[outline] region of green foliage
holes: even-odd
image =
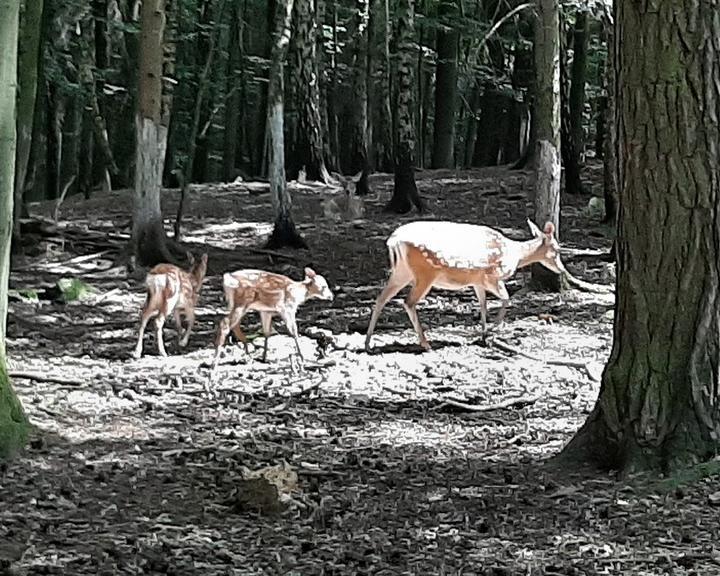
[[[83,299],[87,296],[96,293],[96,289],[76,278],[63,278],[57,281],[57,286],[61,292],[63,300],[67,303]]]

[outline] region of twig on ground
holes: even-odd
[[[8,376],[12,379],[19,379],[34,380],[38,382],[54,383],[58,384],[71,386],[75,387],[84,385],[84,383],[77,380],[56,376],[26,371],[9,371]]]
[[[564,275],[569,284],[583,291],[592,293],[603,294],[613,294],[615,291],[613,286],[601,284],[598,284],[587,282],[575,277],[567,271],[565,271]]]
[[[514,347],[501,340],[494,338],[496,339],[487,339],[490,345],[508,353],[515,354],[540,362],[550,365],[563,366],[577,369],[583,371],[592,380],[597,381],[597,379],[590,370],[586,362],[582,361],[578,361],[558,359],[559,360],[551,359],[547,360],[525,352]]]
[[[523,407],[534,403],[541,398],[540,394],[535,396],[509,399],[494,404],[484,405],[473,405],[450,399],[444,399],[438,408],[441,408],[445,406],[451,406],[460,409],[472,412],[482,412],[498,410],[516,406]]]
[[[68,191],[76,179],[77,175],[73,175],[65,185],[57,202],[55,206],[54,213],[54,221],[56,225],[59,219],[60,208],[66,196]]]

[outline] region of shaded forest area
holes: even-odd
[[[717,108],[720,82],[714,20],[697,0],[686,1],[687,20],[670,4],[541,0],[119,0],[10,2],[0,2],[0,81],[0,142],[0,202],[15,209],[0,212],[7,239],[0,256],[0,458],[24,446],[14,460],[0,460],[0,572],[11,574],[683,574],[720,574],[716,481],[720,420],[717,364],[720,299],[716,225],[720,218]],[[525,240],[539,230],[557,230],[565,269],[558,275],[533,262],[506,280],[511,303],[505,326],[480,339],[478,299],[472,290],[432,290],[418,308],[433,350],[423,352],[405,311],[395,300],[382,312],[369,352],[362,346],[372,309],[388,275],[387,237],[399,226],[421,218],[489,225],[512,239]],[[299,280],[308,265],[326,277],[335,300],[304,303],[297,315],[305,369],[295,371],[293,336],[278,321],[266,363],[258,358],[263,341],[258,315],[244,319],[250,355],[230,337],[216,370],[211,369],[218,323],[226,313],[222,273],[243,268],[271,270]],[[164,328],[169,357],[159,356],[153,329],[145,336],[145,356],[132,358],[149,268],[159,262],[180,262],[186,252],[209,255],[207,274],[188,348],[180,348],[172,321]],[[490,322],[502,306],[489,298]]]
[[[24,198],[33,201],[80,193],[88,197],[99,188],[125,189],[133,186],[136,139],[134,127],[138,86],[140,3],[133,0],[94,0],[90,3],[45,1],[25,10],[19,63],[21,83],[37,84],[36,110],[20,110],[20,147],[32,145],[26,167],[20,162],[17,176],[24,181]],[[415,4],[411,35],[412,70],[411,103],[416,135],[416,167],[440,168],[489,166],[519,161],[529,149],[534,82],[532,3],[421,1]],[[402,21],[404,4],[389,0],[327,1],[301,0],[294,2],[291,38],[285,70],[285,143],[287,176],[294,180],[302,168],[311,180],[326,180],[328,170],[351,175],[365,168],[393,171],[398,102],[405,88],[398,86],[401,49],[396,32]],[[176,0],[167,4],[163,93],[172,99],[164,177],[165,186],[267,176],[268,146],[266,129],[268,77],[276,2],[245,0]],[[605,106],[606,5],[564,3],[562,14],[563,139],[571,143],[567,163],[602,154]],[[33,40],[39,52],[39,67],[34,67]]]

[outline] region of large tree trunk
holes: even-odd
[[[432,164],[433,168],[453,168],[455,164],[454,154],[455,132],[455,121],[457,94],[457,64],[459,35],[455,27],[458,22],[458,12],[456,0],[441,0],[439,8],[439,29],[437,35],[437,47],[438,59],[436,75],[435,96],[435,119]]]
[[[641,470],[672,471],[717,455],[720,435],[720,374],[717,367],[720,354],[720,199],[720,128],[717,113],[720,106],[720,50],[717,43],[717,2],[686,0],[679,3],[651,4],[619,1],[616,8],[619,39],[619,108],[620,190],[616,307],[613,350],[603,375],[599,399],[587,422],[566,449],[566,457],[583,457],[608,468],[629,472]]]
[[[617,35],[607,23],[607,60],[605,68],[606,99],[603,146],[603,186],[605,206],[605,216],[604,221],[608,223],[616,223],[617,219],[618,173],[618,156],[620,151],[617,145],[618,123],[617,106],[619,85],[617,81],[616,64],[620,48],[617,44]]]
[[[421,213],[424,207],[416,186],[414,171],[416,156],[416,135],[413,121],[414,67],[414,0],[399,0],[397,12],[397,47],[398,53],[397,86],[397,143],[394,188],[392,197],[385,210],[401,214],[409,212],[414,204]]]
[[[295,87],[297,92],[299,117],[297,147],[295,158],[299,168],[304,165],[308,179],[329,182],[329,174],[325,165],[322,126],[320,108],[320,97],[316,54],[317,36],[317,28],[315,0],[294,0],[295,41],[297,58],[294,69],[296,74]]]
[[[276,0],[275,21],[268,91],[268,128],[270,137],[269,176],[272,202],[275,214],[275,222],[273,231],[266,246],[273,248],[288,246],[296,248],[307,248],[306,244],[297,231],[291,214],[292,202],[285,180],[283,118],[284,114],[283,71],[291,34],[290,28],[293,5],[293,0]]]
[[[355,51],[354,55],[352,93],[355,100],[354,109],[354,122],[351,172],[362,171],[361,178],[357,184],[356,191],[357,195],[364,195],[368,193],[369,158],[368,160],[369,138],[368,99],[368,45],[370,9],[369,0],[356,0],[356,6],[353,29],[355,41]]]
[[[28,422],[9,380],[6,368],[5,351],[8,283],[10,267],[10,250],[13,221],[13,198],[14,172],[16,160],[16,109],[18,32],[20,0],[0,0],[0,458],[6,458],[24,444],[28,430]]]
[[[41,39],[43,8],[44,4],[43,0],[37,0],[33,2],[27,2],[23,13],[18,50],[18,85],[19,93],[17,107],[17,159],[15,171],[14,194],[14,219],[13,230],[16,241],[20,239],[20,229],[19,220],[21,216],[23,207],[23,194],[32,141],[33,125],[37,89],[39,58]]]
[[[240,144],[240,156],[244,151],[244,142],[245,126],[241,104],[241,92],[244,88],[246,82],[244,60],[244,36],[243,31],[244,27],[243,18],[245,17],[244,2],[241,6],[241,0],[233,0],[229,33],[226,90],[226,101],[224,117],[223,148],[223,181],[229,182],[234,180],[238,153],[238,144]]]
[[[538,14],[535,29],[535,45],[536,79],[535,88],[536,138],[535,220],[541,228],[547,222],[552,222],[559,233],[560,181],[561,177],[560,154],[560,68],[559,9],[558,0],[539,0],[537,7]],[[532,269],[532,280],[534,285],[541,288],[556,291],[560,289],[559,276],[538,264],[533,264]]]
[[[170,103],[163,95],[164,43],[166,23],[165,0],[145,0],[142,5],[141,20],[138,105],[136,116],[136,147],[133,224],[133,247],[139,263],[146,267],[172,260],[167,248],[160,203],[160,198],[170,112]]]

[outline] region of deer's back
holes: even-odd
[[[251,310],[264,311],[275,311],[279,304],[283,303],[288,297],[288,286],[293,282],[287,276],[261,270],[247,269],[228,273],[223,276],[223,283],[226,297],[233,302],[235,307],[243,306]]]

